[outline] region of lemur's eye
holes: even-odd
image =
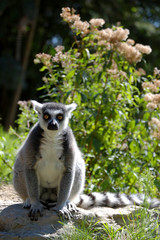
[[[49,118],[49,115],[48,114],[44,114],[43,118],[46,120],[50,119]]]
[[[58,116],[57,114],[57,118],[58,120],[62,120],[63,119],[63,115],[59,114]]]

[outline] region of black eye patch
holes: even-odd
[[[57,120],[62,121],[64,117],[63,114],[58,114],[56,117]]]

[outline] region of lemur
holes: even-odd
[[[13,177],[13,183],[15,189],[24,202],[24,208],[29,208],[29,216],[31,220],[38,220],[38,217],[43,215],[43,210],[46,206],[50,206],[51,209],[64,217],[69,218],[72,216],[72,212],[77,210],[76,206],[86,209],[93,206],[101,206],[116,207],[134,204],[139,205],[143,204],[144,200],[144,195],[130,195],[115,193],[102,193],[94,192],[87,195],[83,194],[83,192],[85,181],[85,164],[71,128],[68,125],[71,114],[76,108],[77,105],[74,103],[67,105],[59,103],[50,102],[42,104],[34,100],[32,100],[33,107],[38,115],[39,120],[30,131],[26,140],[19,150],[14,166]],[[156,199],[147,199],[151,207],[155,207],[160,205],[160,200]]]

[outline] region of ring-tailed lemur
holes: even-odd
[[[65,217],[69,218],[72,211],[76,211],[76,206],[84,208],[88,208],[92,206],[104,206],[115,207],[133,204],[140,205],[144,202],[144,196],[140,195],[132,195],[109,193],[92,193],[87,195],[83,194],[85,179],[85,164],[80,151],[78,147],[72,131],[68,125],[69,119],[71,116],[71,112],[77,108],[75,103],[68,105],[53,102],[41,104],[33,100],[32,103],[35,110],[38,114],[39,119],[38,123],[33,126],[26,140],[18,152],[16,161],[14,165],[14,176],[13,180],[15,189],[24,201],[24,207],[29,208],[29,217],[33,220],[37,220],[38,216],[42,216],[44,204],[51,205],[53,210],[54,210]],[[157,199],[148,199],[151,207],[155,207],[160,205],[160,201]]]

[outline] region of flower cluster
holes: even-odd
[[[153,82],[144,82],[142,85],[142,86],[144,90],[148,90],[149,92],[150,93],[146,93],[144,97],[145,101],[147,101],[148,102],[147,107],[150,111],[152,111],[158,108],[160,108],[160,94],[158,93],[160,89],[160,81],[159,79],[155,79],[153,80],[151,81]],[[154,70],[154,76],[158,75],[159,71],[157,68],[155,69]]]
[[[22,100],[18,101],[18,105],[19,105],[24,108],[27,109],[28,107],[28,102],[26,101],[20,101]]]
[[[145,46],[141,44],[136,44],[135,47],[137,50],[143,54],[150,54],[152,50],[150,46]]]
[[[157,78],[160,78],[160,70],[157,68],[155,68],[154,71],[154,75],[155,79],[150,82],[144,82],[142,85],[143,89],[149,91],[149,92],[145,94],[144,99],[144,100],[148,102],[147,104],[147,108],[152,112],[152,111],[160,109],[160,94],[158,93],[160,89],[160,80]],[[157,139],[160,140],[160,120],[155,117],[153,117],[149,123],[149,124],[151,128],[151,135]]]
[[[118,27],[114,30],[110,28],[103,29],[98,31],[99,37],[100,35],[100,40],[105,40],[111,43],[114,43],[124,41],[128,38],[129,32],[129,30],[128,29],[124,29],[120,27]]]
[[[89,22],[92,27],[102,27],[105,23],[104,19],[98,18],[96,19],[91,19],[90,22]]]
[[[122,53],[127,60],[128,61],[131,63],[135,63],[140,62],[142,58],[142,54],[133,46],[132,46],[126,42],[120,42],[117,46],[117,47],[120,52],[121,53]]]
[[[160,84],[159,86],[160,82],[159,80],[156,80],[152,82],[146,82],[142,83],[143,90],[144,89],[148,89],[152,92],[158,92],[159,88]]]
[[[136,63],[141,61],[143,54],[150,54],[151,50],[150,46],[145,46],[141,44],[135,44],[134,40],[130,39],[128,39],[129,31],[128,29],[124,29],[121,27],[117,27],[119,26],[112,28],[100,29],[105,23],[104,19],[99,18],[95,19],[91,19],[89,22],[85,21],[81,21],[80,16],[76,14],[74,9],[71,9],[67,7],[62,9],[61,17],[69,24],[70,28],[78,34],[83,38],[84,37],[88,34],[92,34],[92,39],[93,43],[99,45],[97,46],[101,46],[106,47],[106,50],[114,49],[124,56],[129,63]]]
[[[65,21],[69,23],[74,23],[72,22],[79,21],[80,20],[80,16],[75,14],[75,10],[73,8],[71,9],[68,7],[64,8],[62,8],[62,13],[60,15],[63,19]]]
[[[74,30],[75,28],[79,33],[80,31],[83,36],[85,36],[89,31],[88,32],[89,24],[87,21],[82,22],[84,21],[78,20],[77,22],[76,20],[72,26]]]
[[[144,100],[148,102],[147,107],[149,110],[153,110],[157,108],[160,108],[160,94],[147,93],[144,97]]]
[[[60,46],[58,46],[55,48],[56,52],[55,56],[52,58],[52,61],[55,62],[60,62],[63,57],[63,52],[62,51],[64,50],[64,46],[58,45]]]
[[[38,53],[40,54],[36,54],[36,59],[35,57],[34,62],[35,64],[40,63],[42,62],[45,66],[50,67],[52,66],[51,61],[52,56],[48,54],[44,53]]]
[[[156,66],[154,69],[154,75],[160,78],[160,68],[159,70]]]
[[[160,140],[160,120],[154,117],[153,117],[150,122],[149,125],[151,126],[152,130],[151,132],[152,136],[159,140]]]

